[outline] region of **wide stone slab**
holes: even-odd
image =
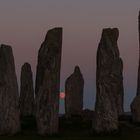
[[[96,97],[95,112],[95,116],[93,125],[96,132],[101,133],[103,132],[108,133],[118,130],[118,117],[123,111],[123,78],[122,74],[123,66],[122,61],[120,57],[119,51],[117,43],[119,32],[117,28],[112,28],[114,29],[106,28],[108,29],[103,29],[102,36],[98,47],[97,54],[97,60],[96,81],[96,87],[97,85],[96,92],[97,92]]]

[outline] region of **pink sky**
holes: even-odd
[[[119,40],[118,42],[121,56],[123,60],[124,64],[124,77],[125,99],[125,109],[128,110],[129,109],[129,105],[136,93],[136,89],[138,62],[138,55],[139,51],[138,40],[138,25],[137,21],[140,2],[139,0],[119,0],[115,1],[109,0],[73,0],[69,1],[63,0],[26,0],[22,1],[16,0],[8,1],[10,0],[0,0],[0,43],[8,44],[12,46],[15,58],[17,73],[18,81],[20,74],[20,69],[22,64],[27,61],[27,62],[31,63],[34,75],[36,71],[37,53],[40,46],[45,37],[47,31],[52,28],[58,26],[63,27],[63,50],[62,59],[61,82],[61,90],[64,91],[64,82],[67,77],[72,73],[75,65],[79,65],[84,76],[85,80],[85,93],[84,103],[85,107],[92,108],[94,106],[96,90],[95,86],[95,82],[96,74],[95,76],[96,66],[96,52],[101,35],[102,29],[108,27],[118,27],[120,32]]]

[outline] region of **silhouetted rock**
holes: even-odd
[[[139,54],[139,61],[138,74],[137,89],[137,94],[135,95],[137,95],[134,99],[131,104],[131,110],[133,122],[140,122],[140,111],[139,107],[140,103],[140,53]],[[140,47],[140,10],[139,12],[138,23],[139,37],[139,47]],[[139,48],[139,52],[140,52],[140,48]]]
[[[33,79],[31,67],[29,63],[25,63],[22,67],[21,71],[21,75],[20,79],[21,83],[20,88],[20,109],[21,117],[29,116],[33,116],[34,114],[34,108],[35,104],[34,95],[33,83]]]
[[[137,96],[136,96],[131,104],[131,106],[132,118],[133,122],[138,123],[136,122],[140,123],[140,107],[139,109],[140,105],[140,95],[139,95]]]
[[[19,103],[19,99],[18,88],[17,79],[15,71],[15,67],[13,54],[12,49],[10,46],[5,45],[1,45],[0,50],[0,135],[6,135],[4,134],[12,135],[20,131],[20,122]]]
[[[50,135],[58,132],[58,124],[59,102],[59,98],[60,78],[60,74],[61,60],[62,40],[62,28],[55,28],[53,29],[48,31],[47,35],[39,51],[38,58],[37,72],[36,83],[36,106],[37,108],[36,113],[36,117],[38,129],[38,132],[43,135],[47,134],[51,134]]]
[[[138,71],[138,75],[137,88],[137,95],[140,95],[140,10],[139,12],[138,23],[139,37],[139,64]]]
[[[108,28],[103,30],[102,35],[101,41],[100,41],[97,53],[97,63],[96,80],[97,90],[95,109],[94,128],[97,133],[103,132],[108,133],[112,132],[118,129],[118,115],[122,114],[123,110],[123,81],[122,72],[123,66],[121,58],[119,56],[119,52],[117,42],[119,34],[119,32],[117,28],[112,29]]]
[[[83,96],[84,84],[84,80],[82,75],[80,71],[80,68],[77,66],[76,65],[74,72],[71,76],[67,78],[65,85],[65,95],[66,93],[65,100],[65,109],[66,115],[67,117],[71,117],[71,115],[81,115],[83,108]]]
[[[132,118],[133,122],[138,123],[136,122],[140,122],[140,111],[139,107],[140,103],[140,52],[139,54],[139,61],[138,74],[137,89],[137,95],[134,99],[131,104],[131,108]],[[139,12],[138,23],[139,37],[139,48],[140,46],[140,10]],[[139,50],[140,51],[140,47]]]

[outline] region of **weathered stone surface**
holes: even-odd
[[[36,117],[38,129],[39,134],[45,135],[46,134],[50,134],[50,135],[58,132],[58,123],[59,103],[59,98],[60,78],[60,74],[61,60],[62,40],[62,28],[55,28],[53,29],[48,31],[47,35],[39,51],[38,58],[37,72],[36,83]]]
[[[138,26],[139,34],[139,64],[138,71],[138,75],[137,88],[137,95],[140,95],[140,11],[139,11],[138,24],[139,28]]]
[[[123,81],[122,72],[123,66],[122,61],[119,55],[119,52],[117,42],[119,34],[119,32],[117,28],[112,29],[108,28],[109,29],[104,29],[102,33],[101,41],[100,41],[97,53],[97,62],[96,81],[97,90],[96,88],[97,96],[96,94],[95,114],[95,119],[93,124],[95,131],[99,133],[102,132],[109,133],[118,129],[118,115],[120,115],[123,111]]]
[[[137,95],[134,99],[131,104],[131,110],[133,122],[140,122],[140,108],[139,110],[140,102],[140,47],[139,49],[139,62],[138,73],[137,88],[137,94],[135,95]],[[140,46],[140,10],[139,12],[138,23],[139,37],[139,48]]]
[[[6,135],[4,134],[12,135],[20,131],[20,121],[19,104],[19,100],[18,87],[16,75],[15,71],[15,67],[13,54],[12,49],[10,46],[5,45],[1,45],[0,48],[0,135]]]
[[[21,83],[20,88],[20,109],[21,117],[29,116],[33,116],[34,114],[35,105],[34,94],[33,83],[33,79],[31,67],[29,63],[25,63],[22,67],[21,71],[21,75],[20,79]]]
[[[137,122],[136,123],[138,122],[139,124],[140,120],[140,107],[139,109],[140,105],[140,95],[136,96],[131,104],[131,109],[133,122]]]
[[[67,117],[71,117],[71,115],[81,115],[83,108],[83,96],[84,84],[84,80],[79,67],[77,66],[76,66],[73,74],[68,77],[65,84],[65,95],[66,93],[65,100],[65,109],[66,115]]]

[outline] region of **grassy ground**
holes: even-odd
[[[108,136],[106,135],[98,136],[94,134],[91,133],[91,121],[88,121],[84,122],[78,118],[79,119],[67,120],[66,120],[63,118],[60,119],[60,133],[54,136],[46,136],[44,137],[37,135],[35,127],[35,123],[33,119],[31,118],[27,118],[22,121],[22,131],[21,133],[14,136],[2,136],[1,135],[0,140],[115,140],[120,139],[118,140],[124,139],[130,140],[128,139],[140,139],[140,126],[135,125],[130,122],[122,121],[120,124],[120,132],[117,134]]]

